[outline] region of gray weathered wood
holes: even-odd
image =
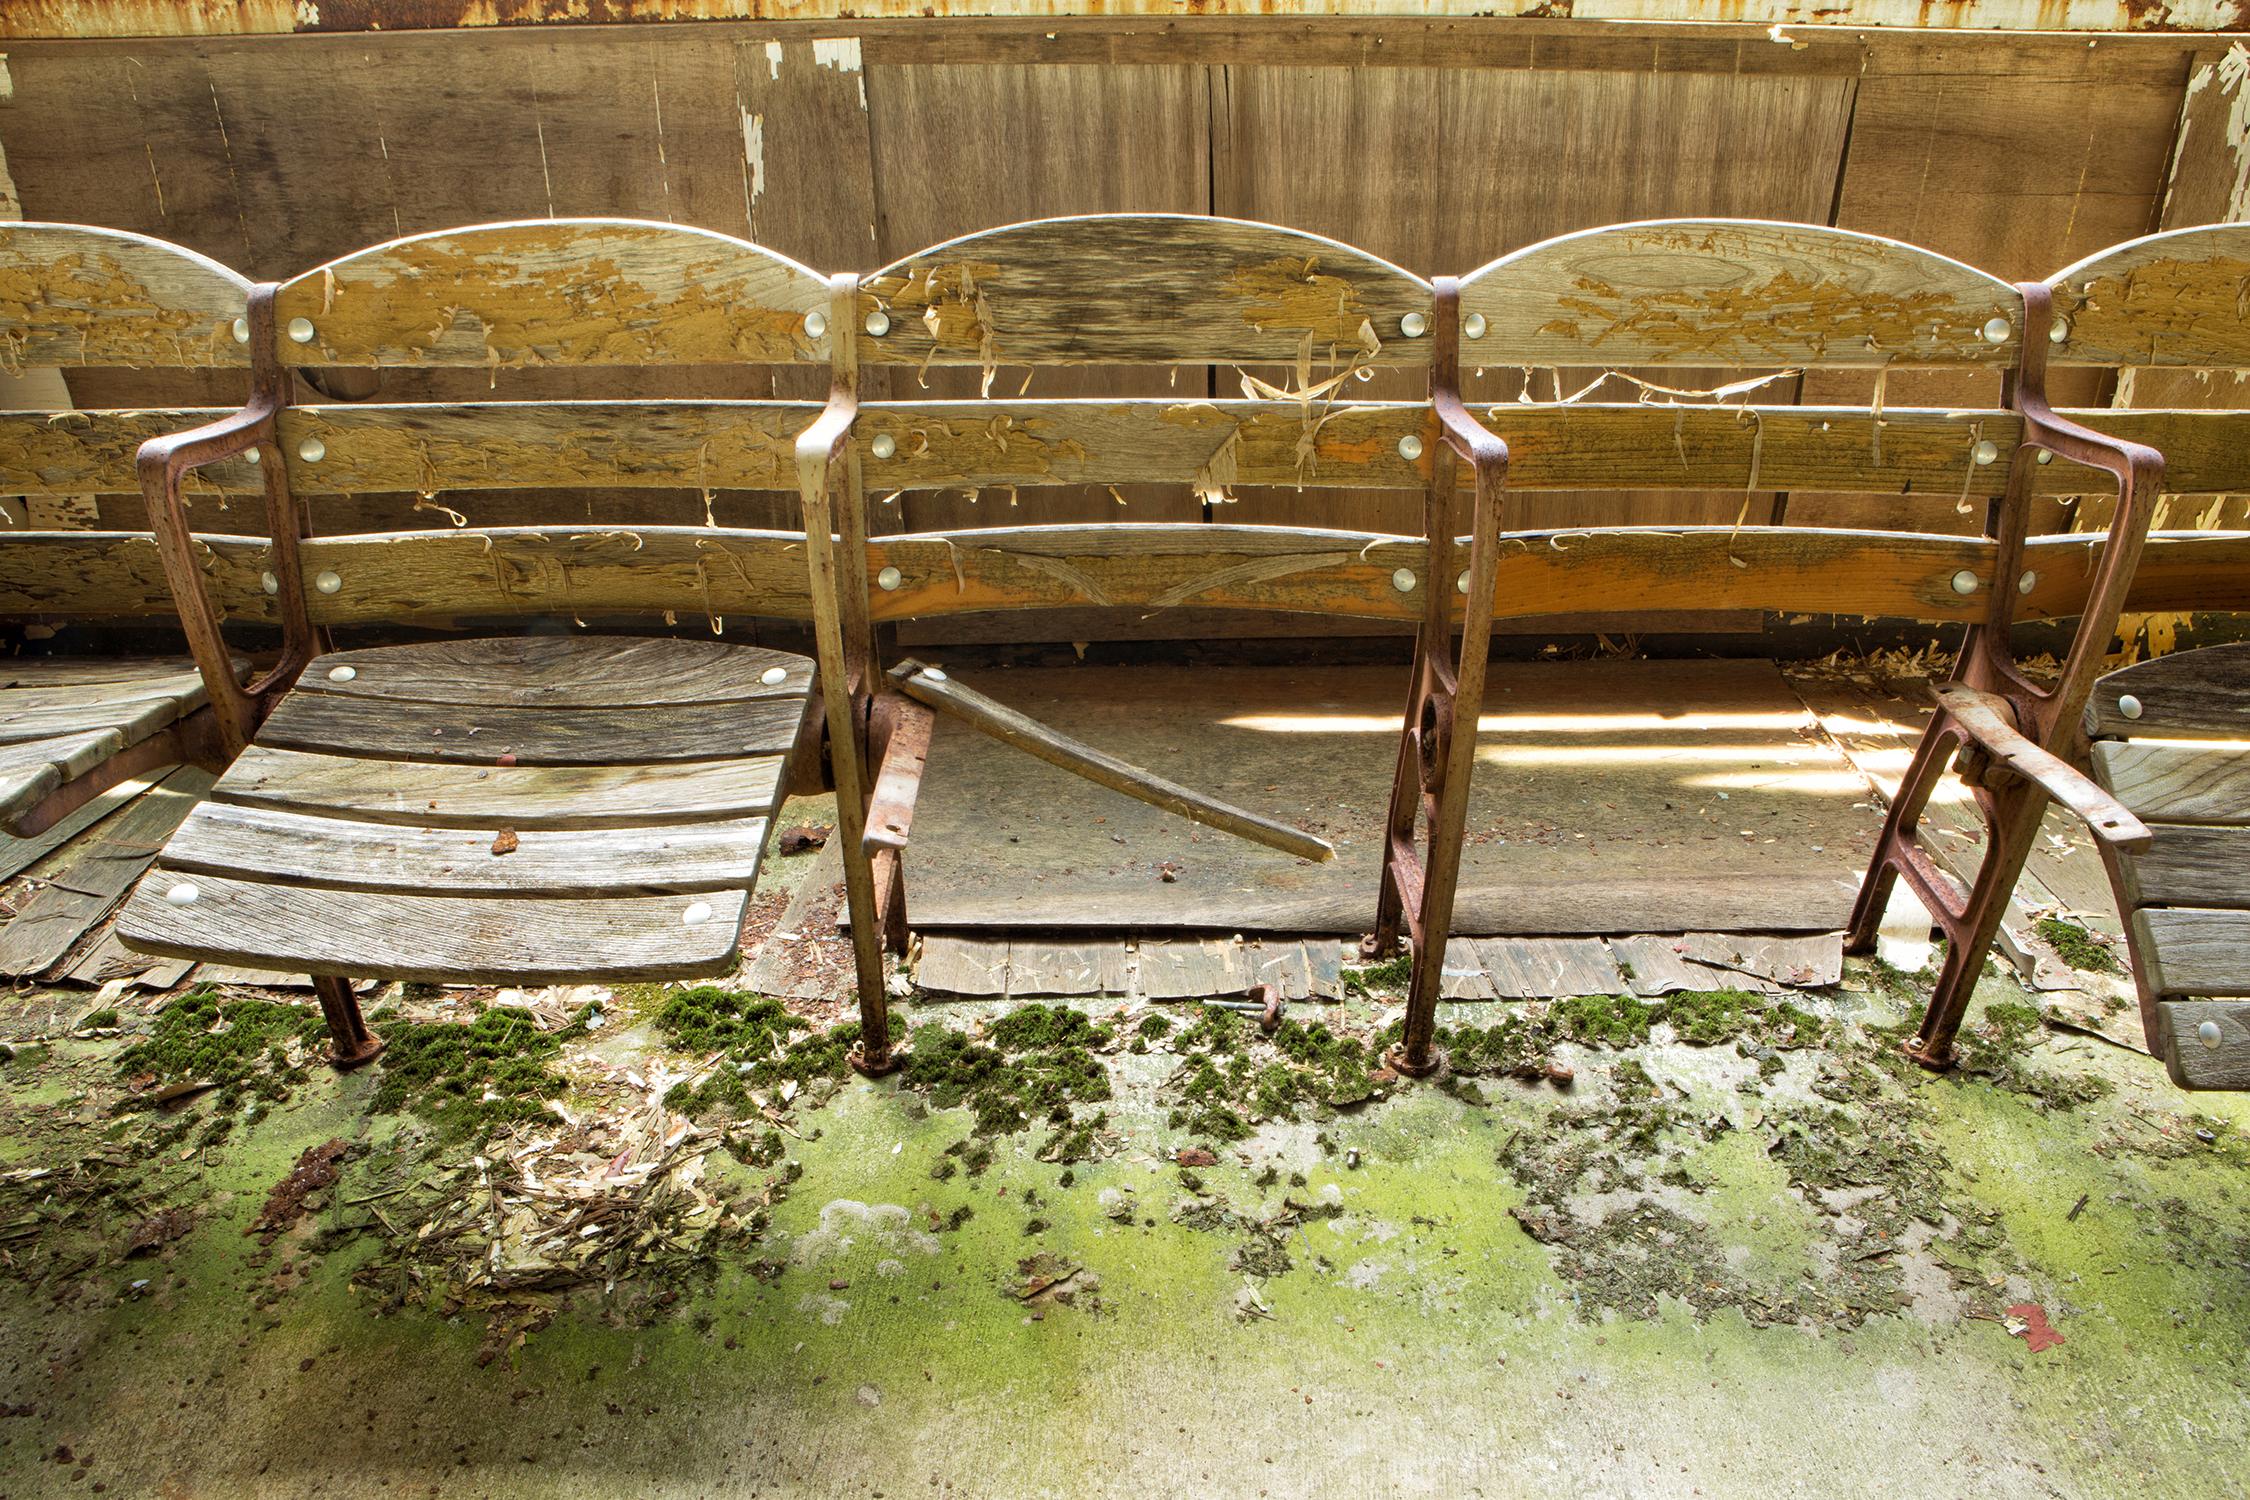
[[[2133,912],[2128,922],[2132,941],[2151,992],[2158,995],[2250,996],[2250,911],[2189,908],[2146,908]]]
[[[1638,935],[1608,939],[1609,950],[1622,976],[1635,996],[1652,997],[1687,991],[1706,991],[1742,987],[1743,975],[1688,959],[1680,950],[1685,940],[1679,936]]]
[[[758,698],[803,697],[810,689],[814,664],[803,656],[752,646],[704,640],[616,636],[538,635],[425,642],[336,653],[311,662],[296,690],[344,696],[465,705],[555,708],[626,708],[670,704],[736,703]],[[784,672],[779,682],[763,680],[773,667]]]
[[[100,699],[42,707],[17,707],[8,700],[14,695],[0,692],[0,744],[15,744],[107,730],[119,732],[127,746],[144,740],[199,706],[204,694],[200,684],[177,693]]]
[[[1007,961],[1007,994],[1019,998],[1085,996],[1127,993],[1129,986],[1129,951],[1122,940],[1081,942],[1047,941],[1020,937],[1010,940]]]
[[[1009,942],[1005,939],[966,938],[944,935],[923,935],[913,978],[920,989],[936,993],[970,996],[1000,996],[1008,992]]]
[[[919,663],[905,662],[890,674],[904,692],[918,701],[952,715],[1011,746],[1126,795],[1184,817],[1304,859],[1323,860],[1334,858],[1334,846],[1290,825],[1236,807],[1177,784],[1053,730]]]
[[[2250,752],[2231,747],[2163,744],[2125,740],[2097,740],[2090,749],[2096,778],[2146,821],[2235,825],[2250,824]]]
[[[387,759],[407,759],[490,765],[511,754],[519,765],[603,765],[626,759],[644,762],[716,760],[787,751],[794,745],[803,716],[803,697],[754,700],[738,704],[676,704],[642,708],[564,710],[476,705],[430,705],[312,693],[291,693],[260,728],[258,741],[266,746]]]
[[[1628,984],[1600,938],[1486,938],[1477,940],[1476,951],[1499,998],[1549,998],[1623,993]]]
[[[1499,992],[1491,975],[1487,972],[1480,944],[1470,938],[1448,937],[1440,979],[1441,999],[1456,1001],[1487,1001],[1499,998]]]
[[[215,798],[245,806],[350,817],[374,822],[453,828],[592,829],[767,815],[777,806],[784,757],[777,754],[739,759],[659,764],[506,767],[372,760],[340,755],[314,754],[254,744],[236,761],[214,793]]]
[[[10,820],[29,809],[70,778],[83,774],[126,747],[125,735],[113,729],[92,731],[62,737],[0,746],[0,821]]]
[[[1761,936],[1695,932],[1680,939],[1682,955],[1703,964],[1794,987],[1815,988],[1833,986],[1841,980],[1842,940],[1839,933],[1792,936]]]
[[[138,887],[119,917],[118,930],[128,946],[143,951],[295,972],[443,983],[477,984],[648,980],[720,974],[733,968],[747,895],[741,891],[638,897],[503,899],[291,887],[212,876],[172,877],[161,872]],[[193,903],[174,903],[167,892],[185,882],[196,889]],[[684,919],[698,906],[707,914],[692,926]]]
[[[751,887],[756,880],[767,827],[765,818],[588,830],[506,830],[515,846],[506,853],[493,852],[499,828],[435,829],[373,824],[207,802],[196,810],[165,848],[158,870],[244,876],[292,885],[494,896],[639,895]]]
[[[120,783],[103,792],[42,833],[30,838],[16,838],[0,834],[0,881],[11,878],[72,840],[87,828],[154,785],[153,778],[135,778]],[[0,800],[5,798],[5,783],[0,781]]]
[[[56,963],[119,902],[213,781],[207,772],[183,766],[127,808],[95,826],[70,851],[41,888],[0,931],[0,974],[23,975],[42,973]]]
[[[1139,988],[1144,998],[1154,1001],[1227,997],[1244,994],[1260,982],[1253,953],[1236,939],[1167,939],[1138,943]]]
[[[2151,659],[2098,678],[2086,705],[2085,722],[2089,734],[2099,737],[2146,738],[2215,736],[2250,740],[2250,642],[2204,647]],[[2140,713],[2128,717],[2123,708],[2128,696],[2137,701]]]
[[[2152,823],[2153,843],[2141,853],[2120,855],[2116,862],[2121,900],[2127,907],[2156,906],[2250,908],[2250,826],[2212,826]],[[2235,753],[2250,759],[2250,751]]]
[[[2250,1005],[2242,1002],[2160,1000],[2156,1007],[2158,1048],[2174,1081],[2187,1088],[2250,1090]],[[2208,1043],[2200,1033],[2205,1024],[2217,1028],[2217,1037]]]

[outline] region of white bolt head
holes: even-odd
[[[894,456],[897,447],[895,438],[888,433],[876,435],[872,440],[871,449],[873,456],[878,459],[888,459]]]
[[[327,675],[331,681],[340,682],[349,682],[356,678],[356,668],[348,665],[340,665],[330,669]]]
[[[244,456],[250,464],[256,465],[262,463],[262,450],[258,447],[254,446],[246,450]]]
[[[315,582],[316,588],[324,594],[334,594],[340,591],[342,581],[339,574],[332,570],[325,570],[317,575]]]
[[[1977,441],[1972,451],[1974,462],[1979,465],[1989,465],[1995,462],[1999,454],[1999,447],[1993,440],[1985,439]]]
[[[880,337],[886,334],[891,326],[891,321],[886,311],[878,307],[867,315],[864,325],[867,333],[872,336]]]
[[[1464,320],[1463,331],[1468,339],[1481,339],[1487,331],[1488,324],[1484,315],[1472,313]]]
[[[1392,575],[1392,582],[1394,589],[1403,593],[1410,592],[1416,587],[1416,576],[1411,569],[1399,568]]]
[[[2004,344],[2009,338],[2011,331],[2011,321],[2003,316],[1994,316],[1983,325],[1982,334],[1985,341],[1995,345]]]
[[[312,342],[315,336],[315,327],[309,319],[299,316],[291,319],[286,330],[288,336],[294,343],[305,344]]]
[[[2123,717],[2130,720],[2137,720],[2142,717],[2144,710],[2142,703],[2134,694],[2122,694],[2118,700],[2118,710]]]
[[[2039,576],[2036,571],[2026,570],[2019,579],[2018,589],[2021,594],[2028,595],[2036,588]]]
[[[325,457],[326,451],[324,442],[316,436],[308,436],[301,442],[298,450],[300,458],[306,463],[317,463]]]
[[[878,586],[887,591],[896,591],[904,580],[901,571],[895,566],[885,566],[877,575]]]
[[[277,576],[269,570],[261,574],[261,585],[265,593],[269,595],[277,595],[279,591],[279,581]]]
[[[1410,461],[1417,460],[1423,455],[1424,447],[1422,439],[1415,434],[1407,434],[1398,441],[1397,449],[1401,456]]]
[[[199,897],[198,887],[192,882],[182,881],[171,886],[165,893],[165,898],[171,905],[192,905]]]
[[[232,320],[231,330],[234,341],[240,344],[247,344],[250,336],[248,324],[246,318],[238,317]]]
[[[1407,338],[1420,338],[1428,329],[1428,317],[1419,311],[1406,313],[1402,318],[1400,325],[1401,331]]]
[[[761,674],[761,684],[768,686],[776,686],[786,681],[788,673],[786,669],[780,666],[775,666],[767,669]]]
[[[948,680],[947,674],[942,668],[933,666],[924,669],[920,675],[934,681],[942,682]]]
[[[2069,322],[2065,319],[2058,317],[2052,321],[2048,333],[2048,338],[2051,343],[2059,345],[2065,342],[2069,336],[2070,328]]]
[[[2197,1025],[2196,1032],[2198,1039],[2204,1047],[2215,1049],[2221,1044],[2222,1036],[2221,1029],[2217,1022],[2206,1019]]]
[[[1469,591],[1471,576],[1471,571],[1464,569],[1458,577],[1456,587],[1459,594],[1466,595]]]
[[[1951,588],[1958,594],[1966,595],[1974,592],[1979,584],[1976,574],[1972,570],[1964,569],[1956,572],[1951,579]]]
[[[2035,461],[2040,465],[2050,464],[2053,460],[2053,452],[2040,448],[2035,455]]]
[[[816,309],[807,313],[803,321],[807,334],[815,339],[825,335],[827,327],[827,317],[822,311]]]
[[[697,901],[690,904],[683,913],[683,924],[690,927],[701,925],[712,919],[713,909],[709,903],[704,901]]]

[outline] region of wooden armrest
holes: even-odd
[[[2136,852],[2149,846],[2152,836],[2148,827],[2110,793],[2075,768],[2022,735],[2012,723],[2012,713],[2004,699],[1958,684],[1937,690],[1936,700],[1970,739],[2013,772],[2034,783],[2087,823],[2095,838],[2121,852]]]

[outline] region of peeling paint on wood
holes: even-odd
[[[62,224],[0,223],[0,359],[10,371],[37,366],[179,367],[247,364],[246,350],[234,339],[234,323],[245,313],[248,281],[216,262],[165,242],[126,232]]]

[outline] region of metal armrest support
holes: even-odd
[[[306,610],[299,547],[304,520],[289,490],[286,465],[278,443],[277,417],[286,402],[288,374],[280,369],[274,343],[273,283],[251,289],[247,319],[253,359],[252,395],[243,410],[202,427],[151,439],[139,448],[136,463],[151,528],[190,649],[206,685],[223,753],[229,761],[243,749],[256,727],[264,701],[291,685],[317,651],[318,639]],[[254,449],[260,452],[276,598],[283,629],[283,652],[276,667],[247,685],[237,683],[221,629],[221,619],[200,566],[181,491],[187,472],[239,456]]]
[[[2001,697],[1956,684],[1935,691],[1939,706],[1951,715],[1965,736],[2012,772],[2039,786],[2046,794],[2082,819],[2098,840],[2121,852],[2138,852],[2152,841],[2151,831],[2115,797],[2077,769],[2026,738],[2014,727],[2010,705]]]

